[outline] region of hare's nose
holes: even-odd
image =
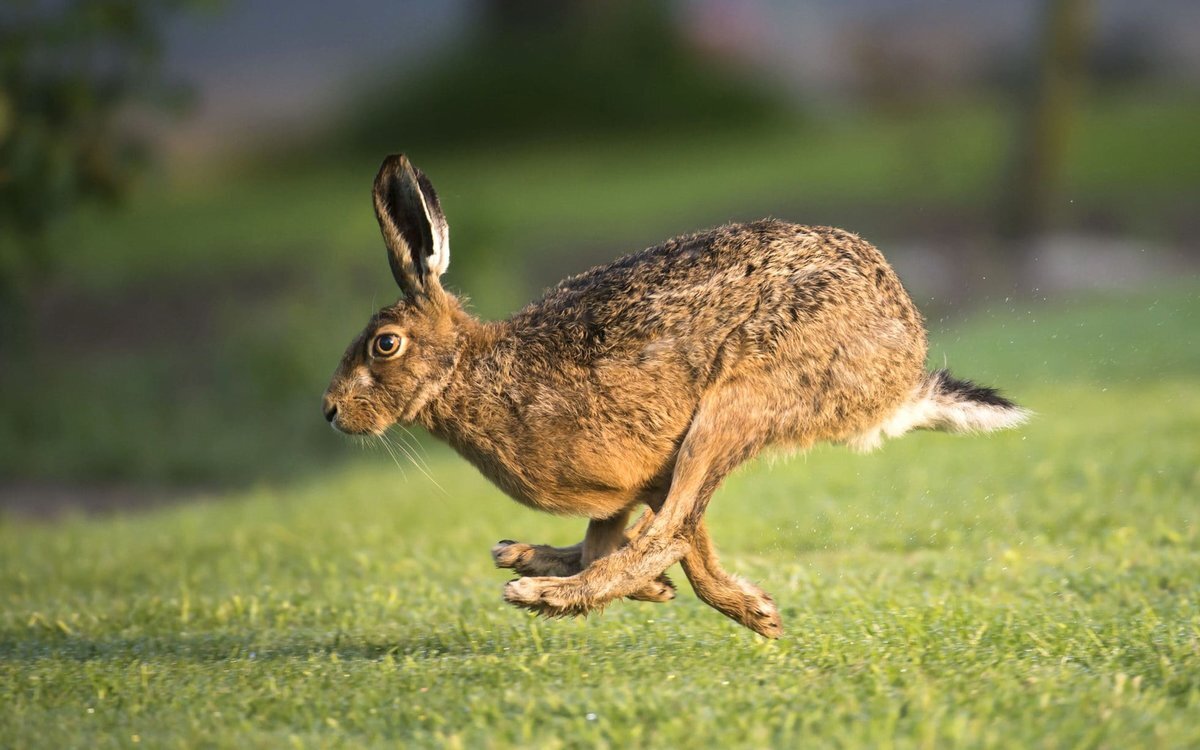
[[[337,414],[337,406],[327,394],[323,399],[322,411],[325,417],[328,422],[332,423]]]

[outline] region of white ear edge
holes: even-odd
[[[432,253],[426,257],[426,271],[435,278],[440,277],[448,268],[450,261],[449,234],[448,224],[440,214],[431,214],[426,206],[426,213],[430,218],[431,235],[433,242]]]
[[[432,243],[431,252],[424,258],[425,272],[434,278],[438,278],[448,269],[450,258],[448,224],[441,209],[440,204],[432,185],[425,176],[414,168],[413,173],[416,183],[416,192],[420,199],[423,212],[429,225]]]

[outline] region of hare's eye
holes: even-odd
[[[373,346],[373,353],[378,357],[390,357],[395,355],[400,351],[402,340],[399,335],[392,333],[384,333],[379,335],[374,339]]]

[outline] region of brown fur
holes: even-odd
[[[622,596],[663,602],[675,593],[663,571],[678,560],[701,600],[757,632],[774,637],[782,632],[778,612],[767,593],[721,570],[702,515],[724,476],[768,445],[807,447],[822,441],[874,445],[886,424],[903,423],[896,431],[950,424],[933,418],[950,405],[959,409],[961,429],[985,429],[970,420],[978,407],[1019,418],[1016,407],[1000,398],[978,406],[967,388],[950,391],[925,372],[926,341],[922,320],[892,269],[873,246],[847,231],[767,220],[730,226],[672,240],[568,279],[506,321],[482,322],[467,314],[437,278],[448,263],[448,231],[431,184],[402,157],[389,157],[375,182],[376,208],[394,274],[406,297],[377,313],[347,350],[324,399],[325,413],[338,429],[352,433],[380,433],[396,422],[419,424],[454,447],[507,494],[532,508],[591,518],[585,541],[567,549],[502,542],[492,550],[495,562],[524,576],[506,585],[506,600],[549,616],[586,613]],[[375,356],[373,343],[380,332],[401,336],[405,344],[397,356]],[[649,507],[637,525],[625,532],[628,515],[641,504]],[[895,416],[916,403],[928,409],[907,421]]]

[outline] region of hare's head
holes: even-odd
[[[455,367],[461,308],[455,298],[443,290],[439,280],[449,263],[448,227],[431,182],[401,154],[386,158],[374,183],[373,195],[376,214],[388,252],[390,267],[403,296],[398,302],[377,312],[345,353],[323,398],[323,413],[335,428],[350,434],[381,433],[396,422],[411,422],[423,406],[442,388]]]

